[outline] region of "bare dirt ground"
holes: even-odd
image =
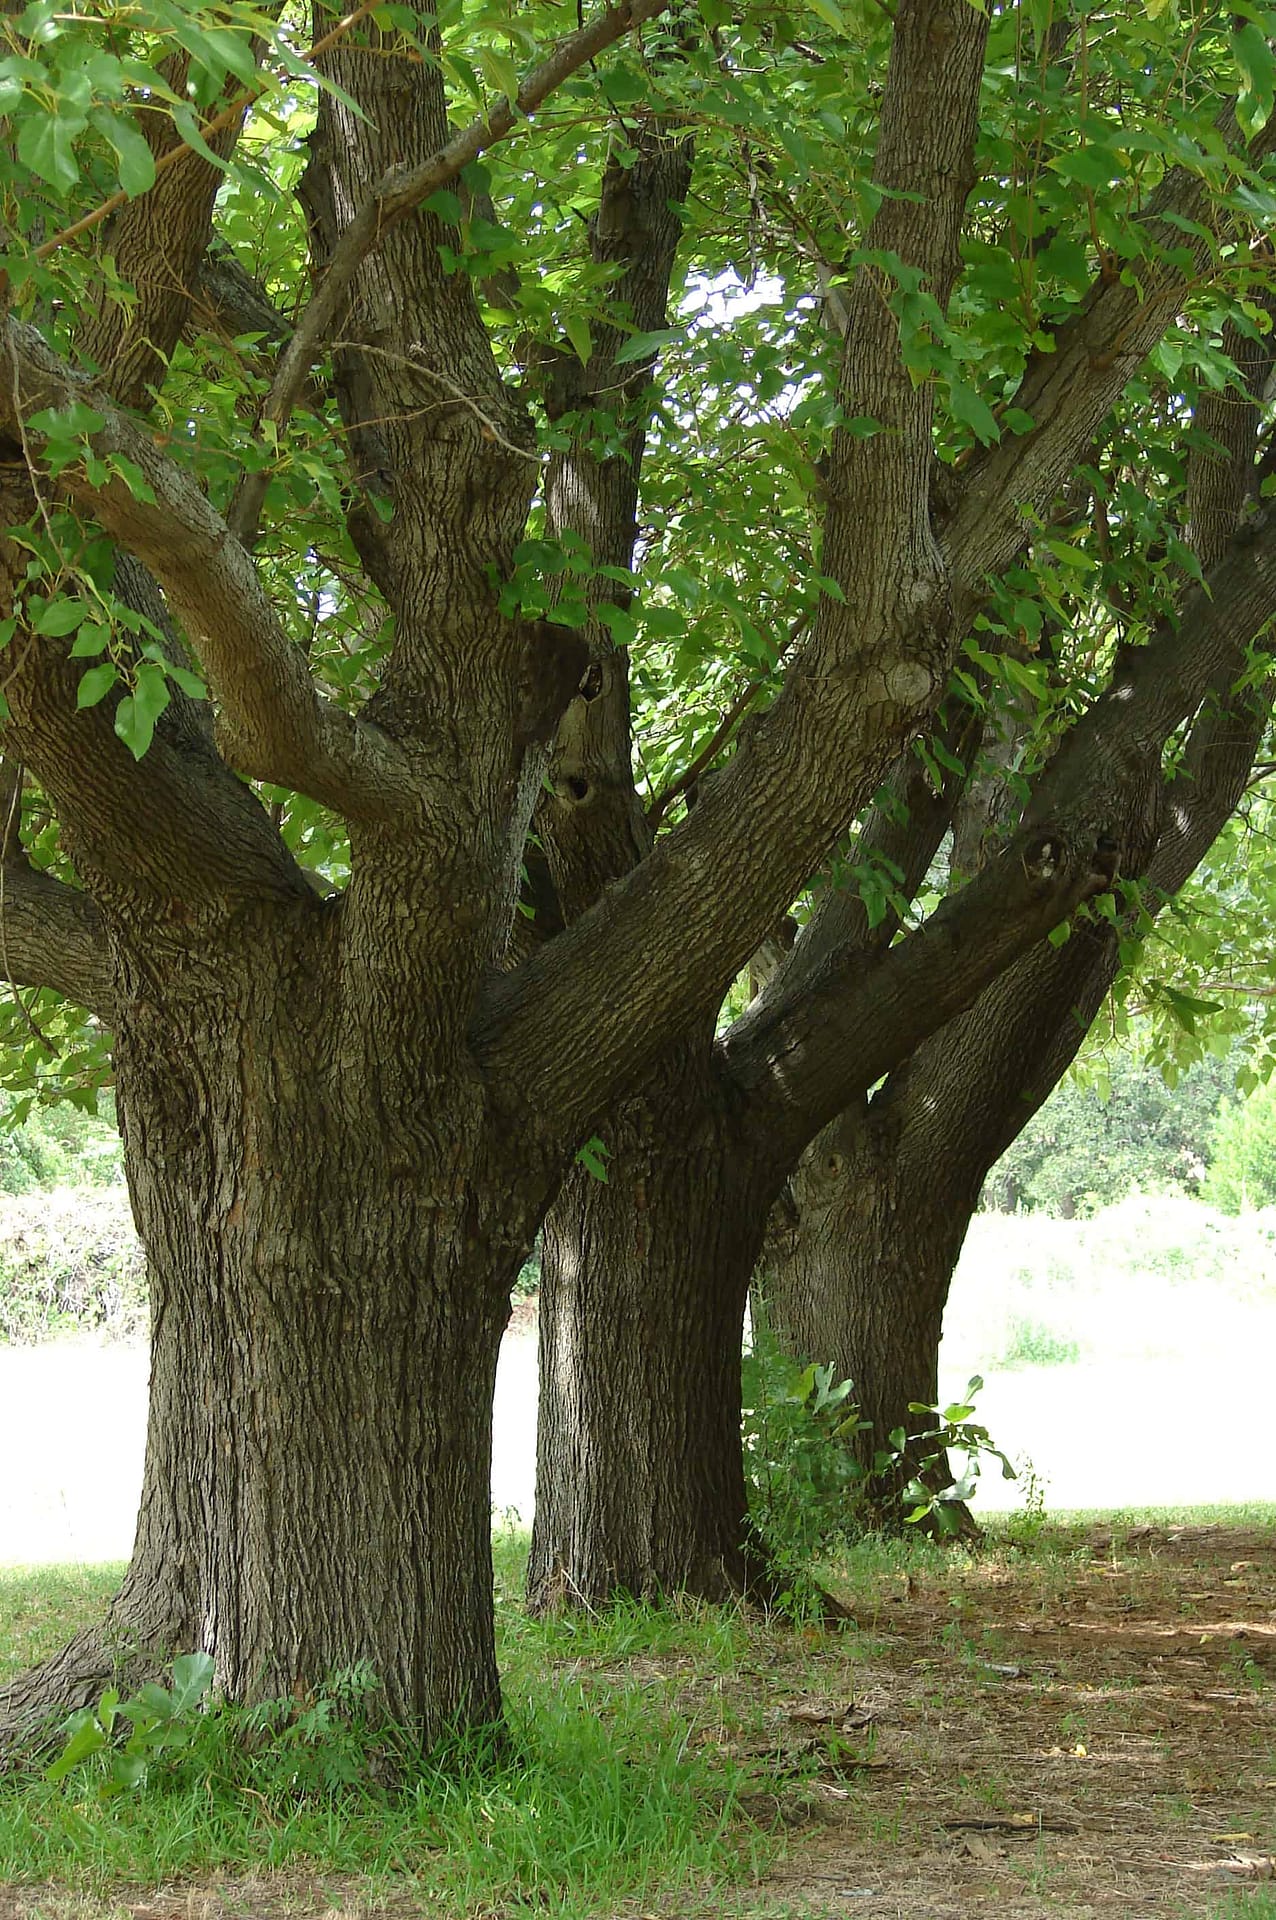
[[[828,1707],[829,1721],[809,1723],[809,1738],[831,1749],[809,1791],[813,1818],[770,1885],[796,1915],[856,1913],[876,1919],[949,1920],[949,1916],[1203,1915],[1234,1911],[1228,1896],[1276,1879],[1276,1535],[1223,1528],[1139,1529],[1114,1540],[1102,1531],[1079,1536],[1076,1556],[1042,1564],[1006,1555],[971,1561],[959,1580],[909,1577],[880,1606],[881,1657],[841,1670],[832,1648],[814,1663],[822,1692],[794,1706],[789,1723]]]
[[[752,1633],[747,1658],[730,1671],[711,1673],[679,1654],[596,1669],[601,1684],[646,1670],[653,1685],[672,1686],[696,1742],[748,1763],[757,1786],[743,1800],[743,1825],[784,1833],[783,1856],[759,1886],[708,1891],[703,1905],[628,1920],[691,1920],[690,1913],[811,1920],[1035,1920],[1042,1916],[1271,1916],[1276,1870],[1276,1530],[1141,1527],[1126,1532],[1080,1531],[1046,1555],[1004,1548],[883,1577],[844,1590],[858,1616],[855,1630]],[[38,1892],[0,1894],[0,1914],[31,1920],[243,1920],[248,1916],[435,1913],[406,1887],[372,1892],[287,1876],[128,1895],[106,1905]]]

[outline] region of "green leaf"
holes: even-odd
[[[107,1736],[91,1709],[87,1708],[72,1716],[65,1730],[70,1731],[70,1737],[61,1755],[45,1772],[46,1781],[53,1783],[63,1778],[86,1759],[101,1751],[107,1745]]]
[[[170,661],[165,661],[164,666],[166,677],[173,682],[192,699],[203,700],[207,698],[207,688],[205,683],[194,673]]]
[[[231,169],[229,161],[209,147],[203,136],[198,119],[192,109],[184,103],[175,103],[171,108],[172,119],[184,142],[203,158],[223,173],[229,173]]]
[[[90,115],[91,122],[115,151],[118,162],[120,188],[128,195],[135,198],[149,191],[155,180],[155,162],[153,153],[131,118],[123,113],[112,113],[99,109]]]
[[[1244,84],[1238,105],[1241,114],[1251,130],[1265,122],[1272,111],[1274,84],[1276,80],[1276,63],[1265,31],[1252,21],[1248,21],[1233,35],[1233,52]]]
[[[624,343],[615,355],[615,364],[622,365],[654,356],[665,346],[679,343],[686,337],[682,328],[666,328],[653,331],[634,334]]]
[[[82,120],[78,127],[72,119],[33,111],[31,117],[22,119],[18,132],[17,151],[21,161],[61,195],[70,191],[79,181],[80,171],[74,150],[74,136],[83,126]]]
[[[88,610],[82,601],[65,597],[58,597],[41,603],[32,622],[35,632],[51,637],[63,637],[72,632],[84,622]]]
[[[978,393],[963,381],[955,379],[950,383],[950,403],[954,416],[973,430],[979,440],[985,445],[994,444],[1000,437],[1000,429],[990,408]]]
[[[117,707],[114,718],[114,731],[138,761],[143,757],[151,744],[156,723],[170,702],[171,694],[163,668],[154,663],[144,662],[137,669],[134,691],[122,698]]]
[[[809,9],[819,18],[838,32],[846,32],[846,22],[840,6],[833,0],[808,0]]]
[[[100,702],[117,680],[118,671],[114,663],[108,662],[89,670],[81,677],[77,692],[77,708],[84,709],[94,706]]]
[[[644,74],[629,67],[616,66],[608,69],[603,74],[601,83],[603,93],[612,104],[621,107],[634,106],[646,98],[650,88]]]
[[[111,1788],[116,1792],[124,1792],[137,1789],[144,1784],[148,1769],[148,1761],[145,1753],[131,1753],[126,1751],[112,1756],[111,1767]]]
[[[85,622],[80,628],[70,651],[70,658],[89,658],[98,656],[105,651],[111,640],[111,628],[99,622]]]
[[[506,97],[512,105],[516,102],[520,85],[517,65],[509,55],[485,46],[478,51],[478,60],[481,71],[493,91]]]
[[[610,1152],[601,1139],[595,1136],[585,1143],[578,1151],[575,1157],[578,1164],[582,1165],[592,1178],[604,1184],[608,1181],[606,1162]]]
[[[52,440],[76,440],[97,433],[105,424],[105,416],[85,403],[78,401],[63,409],[48,408],[29,415],[26,423],[28,430]]]
[[[1117,149],[1104,145],[1087,145],[1056,156],[1047,163],[1062,179],[1096,191],[1106,189],[1115,181],[1124,177],[1126,167]]]
[[[213,1657],[203,1650],[178,1657],[173,1664],[173,1710],[175,1715],[186,1713],[202,1698],[212,1683],[215,1663]]]
[[[592,334],[588,321],[583,315],[573,314],[566,317],[563,323],[565,333],[582,366],[586,366],[591,356],[593,348]]]

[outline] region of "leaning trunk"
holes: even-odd
[[[483,1119],[479,1094],[462,1077],[432,1089],[430,1110],[414,1112],[399,1096],[420,1081],[407,1034],[402,1061],[382,1052],[376,1076],[353,1070],[324,1017],[323,957],[258,931],[257,951],[215,956],[216,996],[151,1009],[139,996],[121,1023],[118,1060],[128,1179],[152,1281],[152,1371],[146,1467],[133,1559],[104,1629],[82,1637],[5,1703],[10,1713],[94,1697],[125,1649],[151,1668],[186,1648],[213,1654],[217,1690],[238,1701],[307,1696],[335,1671],[361,1667],[377,1678],[377,1714],[421,1743],[500,1717],[493,1638],[490,1531],[490,1409],[515,1247],[497,1237],[481,1185]]]
[[[536,1512],[527,1590],[533,1608],[597,1603],[615,1595],[680,1591],[717,1601],[746,1588],[750,1572],[740,1426],[742,1325],[748,1285],[765,1217],[726,1110],[702,1066],[684,1063],[602,1128],[610,1153],[606,1183],[575,1170],[548,1216],[545,1227],[540,1308],[540,1402]]]

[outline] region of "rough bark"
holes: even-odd
[[[609,1173],[605,1187],[579,1169],[569,1178],[546,1222],[542,1261],[537,1499],[527,1591],[533,1608],[596,1604],[619,1592],[646,1597],[677,1590],[715,1601],[745,1590],[757,1568],[746,1547],[747,1508],[740,1443],[740,1337],[747,1289],[765,1209],[751,1190],[759,1183],[736,1137],[728,1091],[704,1085],[703,1053],[698,1068],[682,1060],[608,1127]]]
[[[333,1670],[365,1661],[379,1678],[384,1715],[422,1740],[499,1717],[490,1569],[490,1419],[497,1353],[515,1270],[530,1227],[517,1202],[481,1197],[488,1123],[477,1087],[439,1082],[423,1111],[416,1074],[424,1033],[408,1028],[370,1085],[331,986],[343,958],[332,909],[313,899],[290,912],[248,914],[218,941],[182,955],[120,951],[116,1064],[131,1196],[151,1275],[152,1387],[144,1485],[133,1560],[104,1627],[10,1691],[0,1712],[6,1720],[94,1694],[121,1653],[152,1661],[195,1645],[215,1652],[218,1687],[236,1699],[304,1694]]]
[[[394,626],[374,695],[358,714],[320,692],[253,556],[268,459],[252,466],[228,512],[131,412],[191,319],[186,286],[138,271],[138,303],[82,378],[39,331],[6,314],[1,332],[11,375],[0,392],[7,526],[31,516],[43,410],[80,402],[100,416],[83,461],[41,476],[46,493],[149,567],[212,692],[217,733],[175,697],[139,764],[114,733],[119,692],[77,713],[78,668],[59,639],[23,628],[12,639],[5,746],[51,798],[90,908],[73,923],[94,960],[105,950],[133,1199],[154,1264],[156,1365],[146,1487],[134,1565],[107,1627],[11,1693],[0,1722],[85,1695],[121,1646],[151,1657],[196,1638],[215,1654],[220,1684],[243,1697],[315,1687],[329,1666],[367,1660],[382,1680],[385,1712],[423,1739],[496,1712],[486,1519],[489,1398],[506,1286],[580,1134],[701,1022],[700,1065],[756,1089],[758,1134],[811,1124],[855,1079],[796,1098],[786,1062],[811,1056],[809,1021],[784,1001],[732,1063],[707,1034],[722,992],[938,701],[959,631],[951,589],[980,559],[969,541],[952,560],[931,526],[933,382],[915,384],[902,364],[880,264],[857,270],[839,395],[845,414],[880,418],[885,433],[835,436],[823,563],[835,583],[773,709],[757,718],[694,814],[527,961],[502,973],[544,718],[527,726],[528,632],[499,607],[537,472],[527,411],[495,363],[474,283],[444,268],[445,231],[420,200],[517,125],[566,77],[660,7],[630,0],[559,43],[515,100],[452,136],[441,71],[366,18],[328,47],[305,191],[317,285],[282,353],[263,414],[281,428],[315,359],[330,354],[349,464],[346,531]],[[869,254],[899,257],[942,306],[953,283],[977,117],[987,19],[964,0],[901,0],[883,105]],[[1012,911],[983,963],[993,973],[1092,884],[1100,844],[1086,809],[1034,824],[988,893]],[[319,902],[245,778],[282,783],[340,813],[349,830],[352,878],[339,900]],[[960,907],[923,947],[901,941],[897,966],[938,1018],[984,983]],[[193,259],[208,224],[213,176],[187,169],[183,194],[128,203],[110,236],[120,259],[164,211],[174,259]],[[1048,460],[1022,435],[1032,507],[1077,434],[1067,399],[1055,397]],[[863,982],[820,977],[820,1008],[847,1036],[867,1031]],[[688,1257],[744,1261],[752,1187],[724,1230],[690,1236]],[[55,896],[27,888],[31,948],[56,955]],[[1268,592],[1263,542],[1225,596],[1245,614]],[[1087,409],[1125,378],[1095,361],[1084,382]],[[3,550],[6,618],[25,584],[22,555]],[[897,995],[892,1045],[917,1043]]]
[[[893,1494],[924,1465],[918,1449],[909,1448],[897,1468],[874,1477],[874,1457],[898,1428],[911,1437],[930,1423],[909,1410],[913,1404],[934,1405],[938,1398],[938,1351],[948,1284],[975,1200],[943,1164],[931,1179],[919,1181],[902,1152],[893,1113],[874,1102],[849,1109],[821,1133],[801,1161],[771,1219],[759,1284],[770,1327],[784,1351],[802,1360],[833,1364],[836,1378],[853,1380],[855,1402],[869,1427],[852,1441],[865,1472],[868,1508],[879,1517],[889,1513]],[[952,1480],[942,1451],[926,1476],[936,1489]]]

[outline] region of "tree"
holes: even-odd
[[[1042,90],[1026,101],[1028,160],[1006,165],[1024,131],[990,113],[983,136],[1005,167],[1005,199],[968,216],[966,310],[983,308],[1004,419],[1038,417],[1046,377],[1076,434],[1046,496],[1011,492],[1022,515],[993,564],[1003,575],[986,602],[971,582],[967,660],[920,764],[907,758],[841,858],[848,884],[826,886],[803,934],[750,1014],[716,1043],[708,1007],[697,1035],[668,1056],[642,1097],[611,1111],[599,1134],[613,1148],[606,1187],[574,1173],[552,1211],[546,1235],[541,1308],[542,1418],[530,1595],[536,1605],[679,1585],[714,1596],[748,1579],[738,1438],[738,1329],[770,1202],[814,1134],[790,1193],[789,1222],[767,1260],[775,1315],[805,1355],[852,1365],[879,1445],[915,1399],[931,1401],[942,1296],[911,1285],[923,1234],[928,1273],[955,1259],[987,1162],[964,1199],[959,1179],[913,1200],[934,1164],[934,1133],[907,1178],[885,1100],[874,1140],[861,1137],[867,1090],[892,1067],[903,1085],[920,1053],[938,1067],[956,1032],[935,1002],[901,1011],[899,987],[916,934],[891,946],[909,897],[921,886],[974,773],[979,787],[1029,693],[1034,751],[1015,762],[1019,809],[1037,772],[1026,818],[1055,818],[1061,794],[1086,798],[1129,879],[1178,886],[1237,803],[1262,719],[1245,696],[1226,701],[1257,627],[1241,622],[1225,663],[1174,604],[1184,573],[1200,572],[1177,527],[1157,526],[1158,552],[1140,551],[1139,480],[1101,473],[1107,414],[1137,370],[1131,442],[1155,420],[1180,469],[1186,450],[1184,407],[1196,385],[1232,379],[1217,330],[1231,303],[1219,289],[1180,322],[1169,294],[1137,348],[1123,319],[1121,377],[1092,411],[1069,412],[1078,390],[1116,364],[1102,351],[1069,362],[1120,274],[1101,279],[1078,316],[1065,298],[1059,334],[1040,361],[1003,360],[1005,300],[1023,251],[1084,258],[1088,202],[1037,208],[1016,191],[1054,151],[1041,116],[1070,97],[1065,78],[1085,48],[1047,72],[1060,36],[1042,35]],[[1031,1044],[1009,996],[1040,966],[1056,1000],[1034,1010],[1060,1051],[1089,974],[1121,945],[1123,915],[1115,905],[1108,918],[1075,932],[1062,958],[1030,956],[985,996],[988,1029],[1006,1037],[1004,1118],[989,1125],[975,1060],[950,1075],[977,1115],[980,1149],[1030,1115],[1016,1047]],[[596,721],[588,849],[608,849],[607,880],[644,856],[623,825],[635,816],[628,755]],[[950,539],[981,522],[997,462],[1015,460],[1004,439],[996,456],[966,446],[952,481],[938,468],[939,523]],[[793,1028],[823,968],[855,962],[863,1021]],[[543,837],[561,894],[599,884],[578,842],[556,847],[552,801]],[[832,1246],[843,1263],[856,1248],[863,1321],[848,1332],[845,1264],[823,1299],[811,1295]],[[1178,228],[1183,177],[1162,175],[1133,229]],[[1108,137],[1142,142],[1144,128],[1110,131],[1132,108],[1117,47],[1109,74]],[[1163,783],[1191,726],[1188,766],[1200,762],[1191,804]],[[935,429],[942,449],[973,415],[960,381]],[[752,695],[747,689],[691,762],[703,774]],[[1137,364],[1166,324],[1175,345],[1150,383]],[[1097,543],[1120,528],[1122,552],[1092,560],[1084,527],[1092,501]],[[761,1091],[747,1052],[768,1033],[775,1079]],[[912,1339],[893,1377],[880,1361],[913,1314]],[[1114,260],[1143,247],[1125,228],[1112,234]],[[1102,563],[1104,593],[1077,591],[1077,579]],[[977,881],[951,897],[974,916]],[[936,1093],[917,1076],[919,1112]]]
[[[1235,1084],[1236,1062],[1227,1056],[1206,1056],[1171,1086],[1145,1055],[1112,1047],[1102,1059],[1087,1063],[1081,1077],[1065,1079],[990,1172],[981,1195],[980,1208],[1003,1212],[1041,1209],[1068,1217],[1116,1202],[1135,1190],[1198,1192],[1207,1166],[1211,1129],[1221,1097]],[[1102,1088],[1090,1076],[1102,1070]]]
[[[1203,1189],[1204,1197],[1225,1212],[1236,1215],[1252,1208],[1271,1206],[1276,1199],[1276,1152],[1273,1148],[1273,1098],[1270,1080],[1241,1100],[1224,1101],[1218,1113],[1210,1144],[1211,1161]]]
[[[1024,544],[1023,503],[1042,513],[1215,246],[1209,220],[1248,218],[1264,144],[1228,116],[1210,133],[1229,34],[1209,38],[1176,165],[1160,150],[1151,219],[1119,224],[1128,267],[1108,268],[1023,371],[1020,414],[966,462],[960,503],[943,509],[934,484],[935,391],[962,387],[945,317],[972,168],[989,20],[963,0],[902,0],[884,90],[839,163],[873,145],[863,250],[846,264],[846,344],[834,341],[809,631],[696,808],[534,951],[515,938],[528,833],[547,770],[562,808],[589,801],[588,781],[545,756],[563,708],[598,706],[600,629],[622,634],[633,577],[555,527],[555,474],[569,487],[578,445],[639,434],[643,415],[589,406],[596,351],[637,397],[660,349],[660,272],[646,280],[623,247],[625,178],[664,161],[665,121],[702,143],[703,234],[735,220],[731,165],[776,110],[773,77],[813,71],[835,93],[846,52],[830,16],[824,52],[762,9],[662,21],[660,0],[625,0],[554,42],[555,14],[317,8],[306,58],[267,10],[170,5],[64,18],[38,1],[12,21],[13,54],[0,72],[16,135],[7,168],[4,628],[8,635],[3,961],[12,981],[58,992],[110,1029],[130,1196],[151,1267],[153,1368],[146,1472],[133,1562],[106,1621],[4,1696],[8,1722],[91,1696],[120,1657],[204,1645],[230,1697],[294,1694],[357,1662],[377,1671],[384,1714],[423,1741],[500,1714],[492,1626],[488,1483],[492,1384],[511,1283],[564,1172],[600,1117],[689,1042],[938,704],[975,606]],[[864,965],[835,966],[732,1036],[729,1085],[755,1116],[790,1116],[789,1067],[802,1063],[804,1130],[845,1105],[848,1076],[818,1036],[844,1032],[856,1072],[879,1071],[1109,881],[1122,849],[1067,782],[926,930]],[[1266,530],[1185,606],[1182,671],[1150,705],[1165,732],[1271,612]]]
[[[1270,687],[1245,682],[1239,651],[1166,767],[1163,809],[1146,844],[1137,909],[1080,929],[1060,950],[1027,955],[956,1021],[926,1041],[883,1085],[814,1143],[790,1184],[782,1227],[774,1237],[766,1283],[773,1313],[795,1351],[823,1353],[854,1380],[871,1432],[859,1442],[867,1463],[874,1438],[908,1423],[909,1404],[936,1402],[943,1312],[966,1232],[988,1174],[1069,1068],[1122,967],[1133,974],[1162,907],[1181,889],[1243,797],[1269,720]],[[1238,390],[1207,391],[1197,400],[1195,444],[1185,474],[1187,530],[1204,565],[1214,561],[1256,497],[1263,476],[1258,454],[1260,405],[1273,365],[1270,336],[1248,346],[1234,327],[1224,331],[1224,344],[1239,369]],[[1095,769],[1116,796],[1150,776],[1160,756],[1146,749],[1120,766]],[[1208,1005],[1153,979],[1162,999],[1190,1031]],[[885,1512],[896,1483],[894,1475],[877,1489]]]

